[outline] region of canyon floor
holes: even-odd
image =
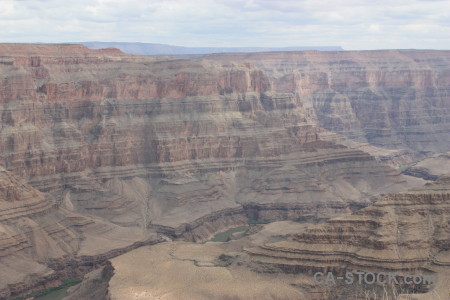
[[[261,267],[257,268],[249,267],[254,264],[251,257],[247,255],[245,249],[255,247],[285,239],[289,234],[299,234],[318,225],[288,221],[282,221],[263,225],[256,225],[243,234],[231,239],[227,242],[217,242],[195,243],[178,241],[166,242],[152,246],[145,246],[110,260],[115,274],[101,287],[95,285],[88,288],[78,286],[71,289],[70,296],[64,300],[80,299],[103,288],[102,294],[112,300],[129,299],[143,300],[148,299],[274,299],[416,299],[448,299],[450,291],[447,284],[450,277],[449,267],[435,267],[434,271],[438,274],[438,280],[431,291],[423,294],[403,294],[399,291],[390,295],[380,295],[380,290],[392,288],[391,286],[381,287],[374,294],[372,285],[351,286],[319,285],[314,281],[312,272],[283,273]],[[86,277],[85,282],[93,281],[93,278]]]
[[[184,242],[168,242],[150,247],[143,247],[112,260],[115,272],[110,282],[109,291],[112,299],[273,299],[305,299],[300,291],[290,285],[295,282],[300,283],[303,276],[278,274],[274,275],[253,272],[244,266],[227,266],[227,261],[219,258],[226,256],[234,256],[242,252],[244,248],[267,239],[273,238],[273,234],[285,234],[290,231],[297,232],[306,225],[292,222],[277,222],[264,227],[261,231],[250,236],[224,243],[218,242],[208,242],[204,244],[196,244]],[[302,282],[308,282],[304,277]]]

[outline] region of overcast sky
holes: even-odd
[[[96,41],[145,42],[189,46],[342,46],[345,50],[362,49],[414,48],[421,49],[450,49],[450,0],[444,0],[335,0],[191,0],[130,0],[126,1],[112,0],[39,0],[27,1],[0,0],[0,42],[63,42]]]

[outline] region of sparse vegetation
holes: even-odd
[[[62,279],[62,284],[59,286],[46,289],[37,291],[30,294],[26,296],[20,297],[15,298],[14,300],[23,300],[31,298],[34,299],[39,300],[39,297],[42,297],[47,295],[50,293],[67,288],[74,285],[79,284],[82,280],[78,278],[67,277]]]
[[[232,264],[234,258],[235,257],[224,254],[221,254],[218,259],[220,263],[216,264],[215,267],[227,267]]]

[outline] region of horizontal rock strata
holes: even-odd
[[[304,107],[313,112],[317,125],[332,132],[340,134],[346,138],[359,143],[366,143],[387,150],[403,149],[409,152],[410,159],[423,158],[423,154],[448,151],[449,129],[450,51],[443,51],[388,50],[386,51],[355,51],[323,52],[317,51],[239,54],[212,54],[204,57],[219,61],[243,61],[250,62],[268,74],[273,91],[281,92],[296,91],[304,102]],[[374,155],[386,158],[382,152],[374,151]]]
[[[301,233],[292,235],[286,240],[247,249],[249,266],[255,270],[266,272],[280,272],[313,274],[317,272],[333,272],[337,274],[360,271],[366,272],[390,272],[394,274],[405,274],[436,275],[433,285],[416,287],[423,292],[433,286],[439,285],[438,293],[445,292],[446,271],[450,266],[450,229],[448,220],[450,212],[450,177],[444,177],[436,182],[427,184],[423,187],[411,189],[410,191],[386,196],[371,206],[360,210],[348,216],[335,218],[321,224],[313,226]]]

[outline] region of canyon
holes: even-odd
[[[253,297],[265,299],[447,299],[450,274],[449,203],[450,177],[442,177],[437,181],[399,193],[386,196],[370,206],[346,216],[333,218],[320,224],[283,221],[252,227],[243,236],[234,238],[227,242],[188,243],[183,241],[164,242],[156,246],[145,246],[127,253],[111,260],[114,273],[109,279],[109,286],[102,290],[111,299],[200,299],[249,299]],[[84,289],[79,288],[72,291],[71,299],[76,299]],[[358,277],[358,274],[382,274],[386,277]],[[388,282],[387,274],[395,274],[395,281]],[[326,283],[327,274],[334,274],[333,280]],[[403,282],[404,276],[410,276],[411,280]],[[93,282],[92,278],[86,277],[86,283]],[[416,280],[430,278],[426,283]],[[346,277],[349,272],[354,277]],[[413,285],[412,277],[417,278]],[[384,281],[384,285],[377,284]]]
[[[62,276],[81,276],[123,253],[138,251],[165,240],[206,241],[216,232],[247,223],[249,219],[267,222],[286,221],[316,223],[359,215],[387,201],[403,201],[404,196],[386,196],[424,185],[429,179],[402,175],[396,168],[450,151],[450,51],[389,50],[385,51],[319,51],[215,54],[189,57],[150,57],[126,54],[116,49],[91,50],[80,45],[0,44],[0,107],[1,113],[0,150],[0,299],[9,299],[35,289],[55,285]],[[296,249],[323,237],[298,233],[284,242]],[[248,257],[263,257],[258,251],[269,251],[267,246],[255,244],[241,256],[244,266]],[[281,247],[273,247],[273,259],[286,260]],[[442,212],[433,212],[434,227],[442,226]],[[437,196],[432,202],[446,211],[445,197]],[[165,253],[168,242],[151,248]],[[437,239],[433,249],[446,246],[445,240]],[[288,277],[285,267],[278,271]],[[253,272],[249,263],[244,272]],[[374,234],[369,227],[363,234]],[[413,245],[414,241],[406,240],[404,244]],[[427,248],[424,253],[437,253]],[[274,267],[261,261],[268,269]],[[444,229],[436,234],[445,236]],[[333,241],[345,239],[329,237]]]

